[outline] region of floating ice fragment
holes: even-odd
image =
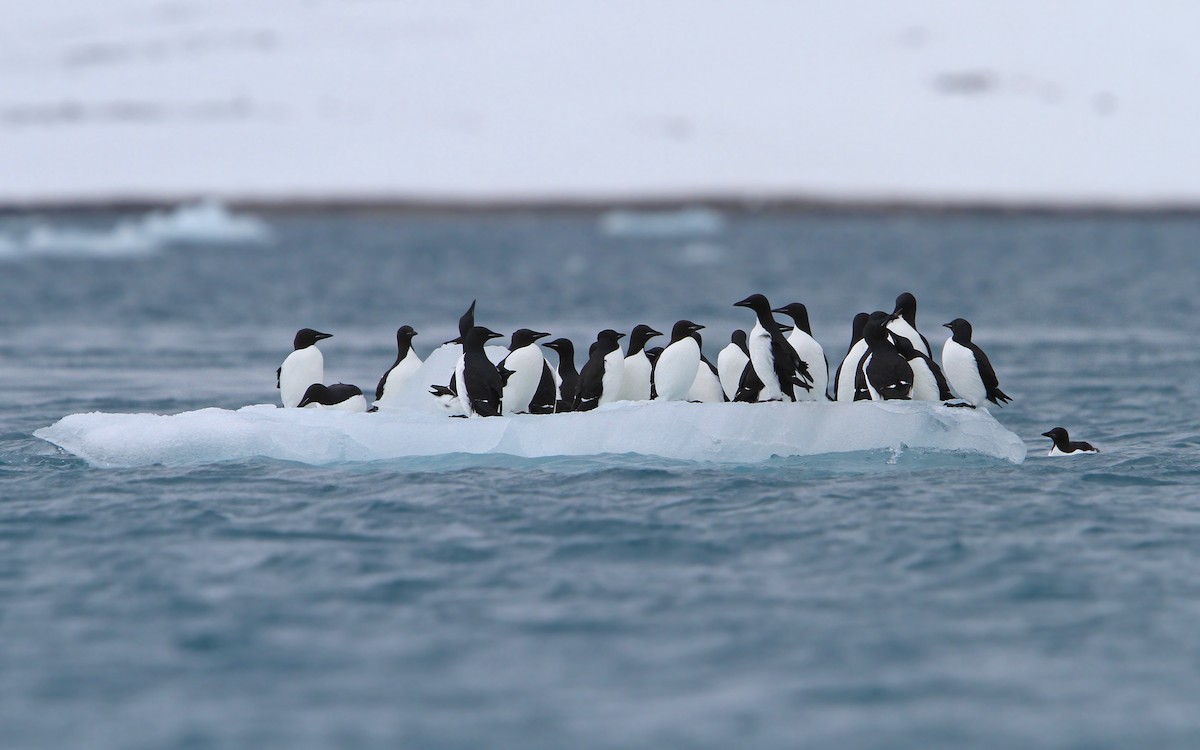
[[[694,207],[668,211],[641,211],[615,210],[607,212],[600,217],[599,228],[603,234],[616,237],[669,237],[711,235],[719,233],[725,228],[725,218],[718,212],[710,209]]]
[[[775,456],[803,456],[860,451],[907,449],[975,453],[1019,463],[1025,459],[1025,444],[984,410],[952,409],[930,402],[695,404],[680,402],[622,402],[585,413],[461,419],[424,411],[383,411],[373,414],[252,406],[233,411],[212,408],[173,415],[88,413],[68,416],[34,434],[99,467],[195,464],[262,457],[317,465],[454,454],[499,454],[530,458],[614,454],[637,454],[680,460],[731,463],[757,463]]]

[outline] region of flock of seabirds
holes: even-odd
[[[711,402],[910,400],[941,401],[948,407],[987,408],[1012,401],[1000,388],[998,378],[986,354],[972,340],[972,325],[961,317],[943,325],[952,332],[942,348],[940,367],[934,360],[929,342],[916,328],[916,297],[908,291],[897,296],[894,312],[857,313],[853,321],[850,347],[830,382],[828,360],[820,344],[812,337],[806,305],[796,302],[774,309],[763,294],[754,294],[734,304],[754,312],[756,322],[749,333],[736,329],[714,365],[701,353],[701,325],[683,319],[675,323],[666,347],[646,347],[660,332],[643,323],[630,331],[627,352],[620,347],[623,334],[611,329],[600,331],[581,370],[576,369],[573,342],[561,337],[543,345],[557,353],[557,368],[547,361],[538,342],[551,334],[524,328],[512,333],[507,355],[495,364],[486,352],[487,342],[503,335],[475,323],[475,301],[459,320],[459,336],[445,344],[461,344],[463,350],[447,385],[432,385],[430,393],[455,416],[472,417],[587,411],[610,402],[647,400]],[[329,408],[365,412],[393,406],[403,388],[423,363],[411,345],[418,332],[406,324],[397,330],[397,358],[378,383],[372,409],[359,386],[344,384],[324,385],[324,357],[315,344],[332,335],[304,327],[294,336],[294,348],[276,372],[283,407]],[[1049,456],[1099,452],[1090,443],[1071,441],[1066,429],[1058,427],[1042,434],[1054,441]],[[790,334],[773,316],[786,315],[794,322]]]

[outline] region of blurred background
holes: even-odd
[[[1183,2],[960,3],[932,0],[907,3],[727,2],[674,0],[562,3],[551,0],[410,2],[371,0],[114,0],[104,3],[18,0],[7,4],[0,44],[0,201],[11,206],[216,198],[239,201],[483,205],[698,199],[953,205],[1114,206],[1193,205],[1200,197],[1196,139],[1200,110],[1193,96],[1197,56],[1192,31],[1200,22],[1200,8]]]

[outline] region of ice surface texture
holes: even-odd
[[[801,456],[895,448],[976,453],[1020,463],[1027,452],[1022,441],[983,410],[954,409],[930,402],[695,404],[680,402],[622,402],[585,413],[466,419],[415,411],[399,411],[365,414],[256,405],[234,411],[212,408],[172,415],[91,413],[70,415],[34,434],[99,467],[194,464],[261,457],[319,465],[453,454],[501,454],[527,458],[631,453],[681,460],[733,463],[757,463],[775,456]]]

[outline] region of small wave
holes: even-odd
[[[122,220],[110,227],[96,229],[40,223],[34,225],[22,235],[0,234],[0,259],[15,259],[31,257],[127,258],[150,256],[167,247],[189,245],[260,244],[272,241],[273,233],[265,222],[255,217],[235,214],[216,201],[203,201],[198,203],[182,205],[170,210],[155,210],[135,219]]]

